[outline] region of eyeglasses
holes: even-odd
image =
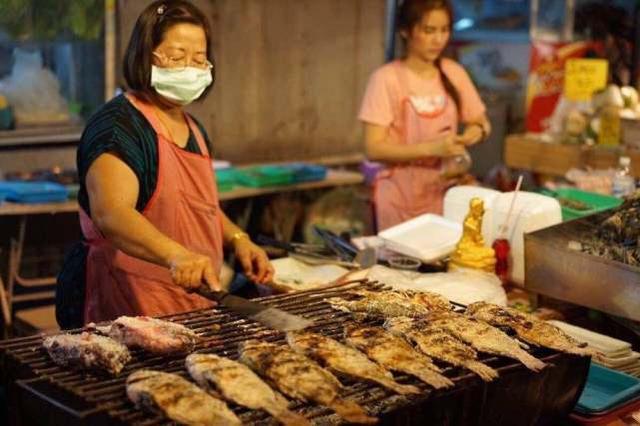
[[[189,66],[202,69],[212,69],[213,65],[209,60],[205,59],[204,60],[193,58],[189,62],[186,57],[178,58],[171,57],[159,52],[152,52],[162,63],[164,67],[177,71],[183,70]]]

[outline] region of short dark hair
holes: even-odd
[[[151,75],[152,53],[163,40],[164,36],[169,29],[175,25],[185,23],[197,25],[203,29],[206,37],[207,58],[214,66],[211,70],[213,82],[215,80],[215,63],[211,47],[211,30],[207,17],[195,6],[186,0],[160,0],[152,3],[141,13],[136,22],[124,57],[123,66],[124,77],[129,88],[137,92],[151,101],[158,100],[159,96],[151,86]],[[205,90],[199,99],[203,99],[213,86],[212,82]]]

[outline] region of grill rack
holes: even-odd
[[[12,372],[18,387],[31,393],[62,410],[80,422],[91,420],[91,424],[99,424],[98,418],[110,424],[120,423],[149,426],[173,423],[160,414],[154,414],[136,409],[126,396],[124,383],[129,374],[141,368],[147,368],[176,373],[190,378],[184,366],[184,355],[153,356],[142,350],[131,350],[132,358],[117,378],[98,374],[66,369],[53,363],[41,345],[42,339],[40,335],[0,342],[0,349],[5,355],[5,370]],[[238,357],[238,343],[251,339],[284,343],[284,333],[266,328],[260,324],[243,318],[225,308],[212,308],[163,317],[196,330],[203,340],[196,347],[195,352],[212,353],[234,359]],[[349,298],[348,291],[359,287],[377,291],[389,288],[381,284],[364,280],[321,289],[255,299],[267,304],[314,320],[315,324],[308,329],[343,341],[342,325],[353,318],[350,314],[332,309],[324,299],[337,296]],[[376,384],[356,380],[337,374],[344,387],[341,396],[358,402],[373,415],[379,416],[404,407],[419,405],[433,395],[446,393],[452,390],[435,390],[409,375],[393,372],[398,383],[417,385],[423,393],[413,396],[401,396]],[[343,421],[329,409],[318,405],[291,400],[290,408],[319,424],[339,424]],[[455,389],[468,383],[481,381],[476,375],[464,369],[434,361],[455,384]],[[264,412],[250,409],[227,403],[245,424],[273,424],[273,419]],[[479,353],[479,360],[497,370],[501,375],[515,369],[525,369],[517,361]],[[562,355],[544,348],[534,348],[528,352],[548,363]],[[376,319],[366,319],[365,324],[380,325]],[[460,304],[454,308],[459,311],[464,309]],[[82,332],[83,328],[69,331]]]

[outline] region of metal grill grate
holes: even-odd
[[[106,417],[111,422],[142,425],[167,424],[167,420],[161,416],[138,410],[129,401],[125,392],[125,378],[135,370],[146,368],[176,373],[188,378],[183,356],[153,356],[141,350],[132,350],[132,360],[116,378],[65,369],[54,364],[41,346],[42,336],[34,336],[1,342],[0,347],[6,353],[5,366],[18,381],[18,386],[63,410],[77,420],[86,420],[97,416]],[[251,339],[284,343],[284,334],[267,328],[222,308],[197,311],[164,317],[195,330],[202,338],[195,351],[213,353],[233,359],[238,357],[238,343]],[[336,296],[349,297],[345,292],[358,286],[365,286],[371,290],[384,289],[381,284],[368,282],[357,282],[324,289],[256,299],[262,302],[314,320],[315,325],[308,329],[343,341],[343,324],[351,319],[349,314],[332,309],[323,299]],[[406,375],[393,373],[399,383],[417,385],[423,392],[416,396],[400,396],[380,386],[339,376],[345,387],[342,395],[361,404],[372,414],[379,416],[397,409],[419,404],[438,392],[418,380]],[[291,408],[320,424],[340,424],[340,419],[329,409],[317,405],[293,401]],[[228,404],[246,424],[272,424],[272,420],[266,413],[246,409],[230,403]],[[443,374],[456,383],[456,388],[480,379],[466,370],[437,363],[443,368]],[[515,369],[525,369],[519,363],[505,358],[480,355],[480,360],[503,373]],[[560,355],[546,349],[536,349],[531,352],[539,358],[549,362]],[[376,320],[367,320],[366,323],[375,324]]]

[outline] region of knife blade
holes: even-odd
[[[313,325],[313,321],[300,316],[289,313],[283,310],[258,303],[238,296],[232,295],[224,291],[214,291],[210,289],[206,285],[202,285],[194,292],[210,300],[216,301],[219,305],[223,306],[239,314],[276,330],[283,331],[291,331],[300,330]]]

